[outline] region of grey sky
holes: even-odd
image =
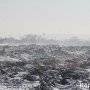
[[[39,34],[41,35],[42,33],[51,34],[73,34],[77,35],[77,34],[81,35],[79,34],[89,34],[90,32],[90,0],[0,0],[0,36],[2,36],[9,35],[14,36],[18,35],[16,36],[27,34]]]

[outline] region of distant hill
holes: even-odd
[[[53,44],[52,45],[56,44],[55,45],[59,43],[55,40],[51,39],[47,39],[43,37],[42,36],[29,34],[30,35],[27,35],[20,39],[19,40],[12,37],[6,38],[1,38],[0,40],[0,44],[3,44],[1,45],[5,44],[9,45],[14,44],[18,45],[18,44],[20,45],[23,44],[21,45],[25,44],[23,45],[28,44],[35,44],[44,45],[42,44],[46,45],[49,44],[49,45]]]
[[[47,39],[42,36],[38,35],[34,35],[31,34],[27,35],[20,39],[16,39],[12,37],[4,38],[0,38],[0,45],[26,45],[24,44],[28,45],[26,44],[32,44],[45,45],[54,45],[67,46],[90,46],[90,41],[88,40],[84,41],[86,40],[81,40],[76,37],[73,37],[69,39],[63,40],[57,40],[51,39]]]
[[[59,44],[65,46],[90,46],[90,41],[88,40],[81,40],[76,37],[72,37],[72,38],[64,40],[65,41],[59,41]]]

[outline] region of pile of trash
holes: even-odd
[[[88,78],[88,73],[84,70],[79,69],[77,70],[63,69],[57,68],[50,66],[46,65],[40,66],[41,65],[37,66],[37,65],[35,66],[31,64],[26,64],[25,66],[21,67],[17,66],[19,67],[12,66],[14,67],[8,67],[1,69],[0,70],[0,87],[2,86],[3,88],[3,86],[7,88],[18,88],[17,90],[61,90],[65,89],[66,90],[70,90],[70,88],[72,88],[71,90],[73,90],[77,88],[77,84],[78,84],[77,80],[83,80]],[[6,89],[1,89],[4,90]],[[8,89],[10,90],[12,89]]]

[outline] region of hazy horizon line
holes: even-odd
[[[90,34],[44,34],[46,33],[40,34],[34,34],[28,33],[30,34],[18,35],[0,35],[0,38],[10,38],[11,37],[16,39],[20,39],[28,35],[32,35],[41,36],[47,39],[62,40],[60,39],[64,40],[73,38],[77,38],[81,40],[86,40],[90,39]]]

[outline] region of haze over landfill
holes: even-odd
[[[0,0],[0,36],[3,37],[10,36],[19,37],[23,35],[29,34],[33,34],[42,35],[44,32],[45,34],[46,35],[51,34],[56,34],[55,38],[56,36],[58,39],[57,35],[58,33],[58,37],[60,35],[64,36],[62,35],[68,36],[72,35],[87,39],[90,38],[90,34],[89,36],[90,30],[90,1],[88,0],[53,0],[44,0],[46,1],[38,0],[39,1],[35,0]],[[85,37],[87,36],[87,38]]]

